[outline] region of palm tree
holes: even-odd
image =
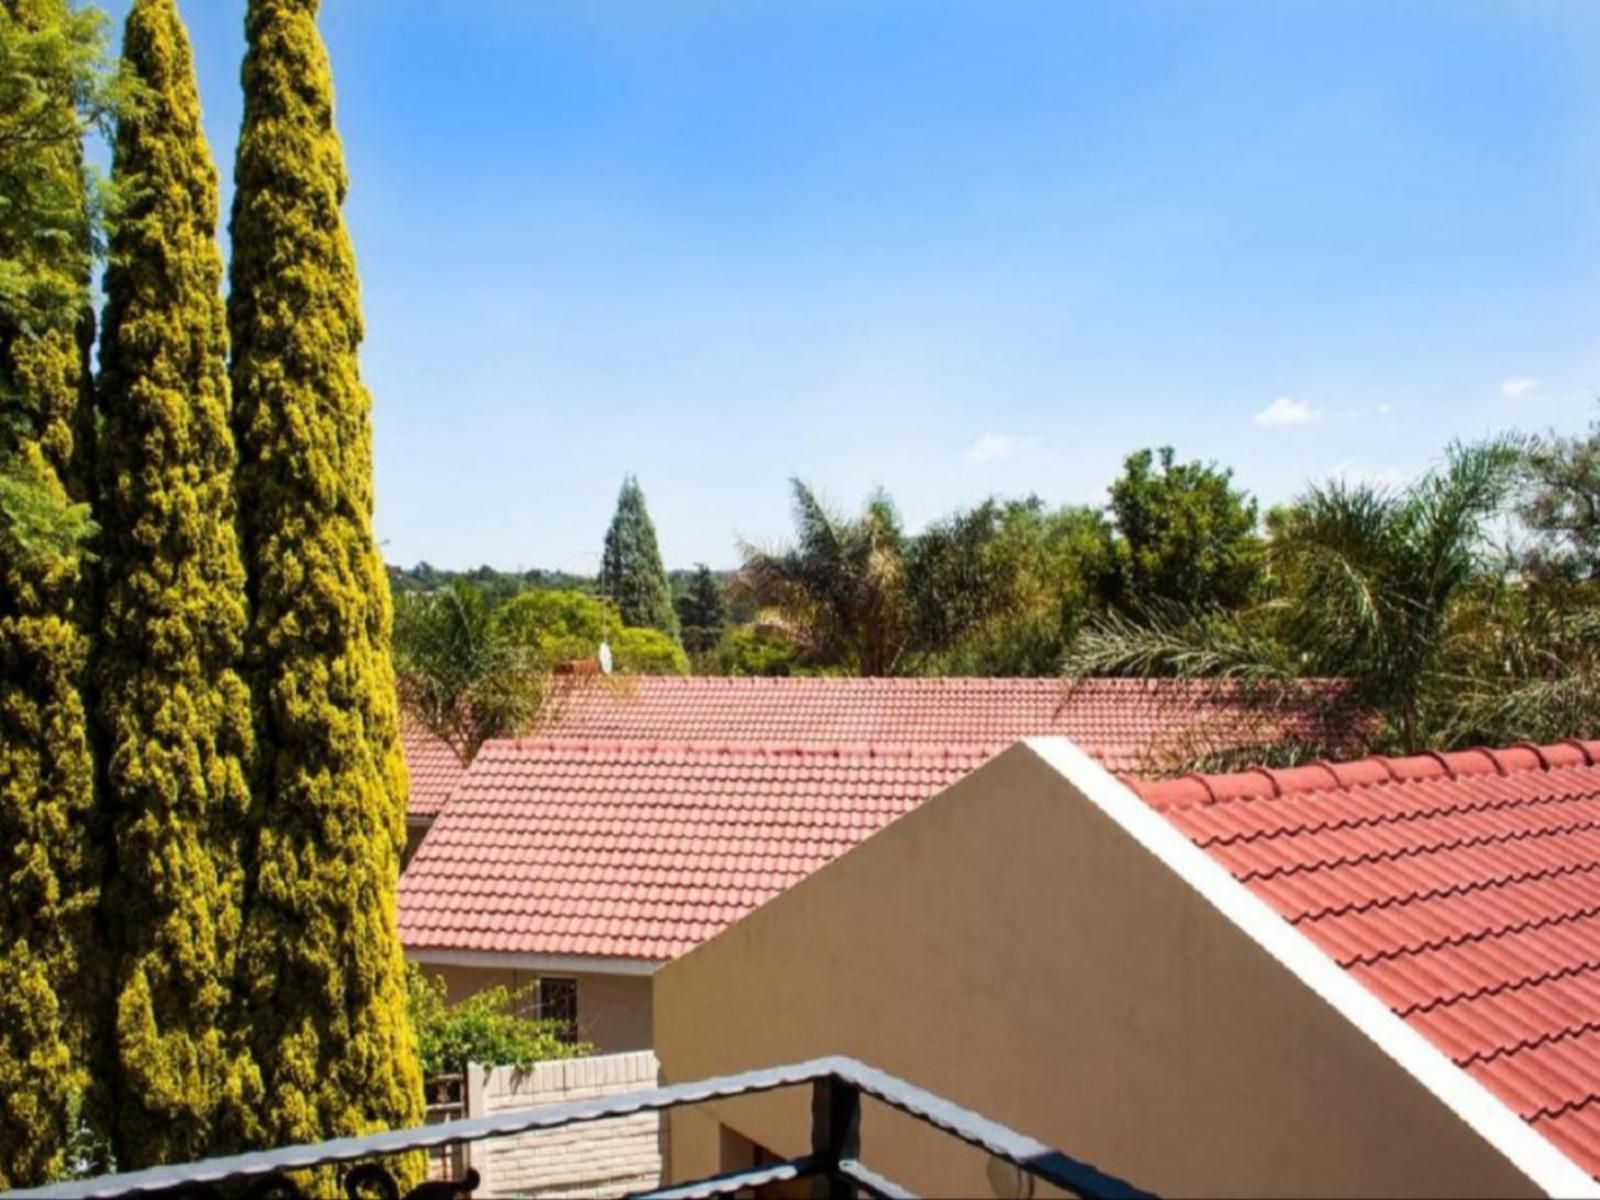
[[[393,653],[400,696],[405,713],[449,745],[464,764],[470,763],[485,740],[524,733],[538,721],[555,696],[551,675],[536,647],[506,631],[494,617],[480,589],[459,579],[436,593],[396,595]]]
[[[1508,495],[1520,457],[1514,443],[1497,441],[1474,446],[1452,445],[1443,465],[1403,490],[1336,482],[1313,488],[1292,506],[1269,517],[1269,559],[1279,594],[1239,613],[1183,612],[1171,608],[1096,621],[1067,656],[1068,674],[1161,674],[1270,683],[1308,677],[1342,677],[1350,682],[1349,699],[1374,711],[1384,723],[1377,740],[1409,752],[1448,736],[1448,712],[1460,638],[1459,607],[1485,573],[1488,525]]]
[[[880,489],[870,496],[860,516],[849,520],[829,510],[802,480],[791,480],[797,539],[793,546],[772,552],[744,544],[741,583],[759,603],[774,607],[796,631],[811,658],[846,665],[869,677],[893,673],[907,647],[911,628],[911,606],[907,591],[907,542],[891,499]]]

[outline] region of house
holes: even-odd
[[[851,1054],[1168,1195],[1598,1195],[1600,1167],[1600,741],[1435,754],[1149,782],[1120,780],[1064,739],[1041,737],[1013,747],[655,974],[655,1046],[668,1082],[827,1053]],[[670,1177],[680,1180],[801,1151],[805,1098],[776,1094],[701,1105],[672,1114]],[[977,1151],[928,1134],[895,1113],[869,1106],[862,1120],[872,1168],[921,1194],[1016,1194],[1016,1180]]]
[[[443,782],[419,794],[413,824],[433,829],[408,861],[400,886],[400,931],[408,956],[446,979],[452,995],[537,981],[539,1009],[568,1023],[605,1052],[650,1046],[650,974],[1030,732],[1068,732],[1116,770],[1158,769],[1172,752],[1239,751],[1308,734],[1316,721],[1335,719],[1337,694],[1326,688],[1310,692],[1303,708],[1259,707],[1243,696],[1180,681],[996,679],[719,678],[642,676],[567,690],[541,738],[488,743],[465,775],[449,776],[436,747],[418,777]],[[782,859],[781,871],[750,868],[752,856]]]
[[[661,965],[691,949],[983,763],[995,747],[817,747],[547,739],[488,743],[480,752],[406,869],[399,888],[400,932],[408,957],[445,979],[452,995],[465,995],[499,983],[514,987],[537,980],[540,1009],[575,1025],[580,1036],[605,1053],[651,1046],[651,976]]]

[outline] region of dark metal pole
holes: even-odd
[[[856,1086],[830,1074],[813,1082],[812,1107],[812,1155],[822,1169],[812,1180],[813,1200],[858,1200],[857,1184],[836,1169],[843,1160],[859,1159],[860,1153],[861,1092]]]

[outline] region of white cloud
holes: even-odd
[[[1384,401],[1376,406],[1376,413],[1381,416],[1390,416],[1393,410],[1393,405]]]
[[[967,450],[966,459],[971,464],[986,464],[998,462],[1008,459],[1024,445],[1025,439],[1017,435],[988,432],[978,438]]]
[[[1537,389],[1540,381],[1532,377],[1516,376],[1503,380],[1500,385],[1500,391],[1503,397],[1513,400],[1520,399]]]
[[[1322,417],[1322,410],[1314,407],[1309,401],[1297,400],[1287,397],[1279,397],[1271,402],[1267,407],[1253,415],[1255,423],[1264,427],[1277,427],[1308,424],[1318,420]]]

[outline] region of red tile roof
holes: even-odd
[[[1058,679],[1000,678],[751,678],[641,676],[620,678],[611,686],[589,686],[570,692],[542,736],[559,737],[836,745],[1008,745],[1026,736],[1054,734],[1068,737],[1112,770],[1160,774],[1164,754],[1192,760],[1200,753],[1275,743],[1303,732],[1317,718],[1309,711],[1291,718],[1221,699],[1216,685],[1172,680],[1092,679],[1070,684]]]
[[[667,960],[689,950],[981,764],[991,749],[829,748],[603,741],[530,740],[491,742],[483,748],[405,871],[400,887],[400,930],[407,949],[425,948]]]
[[[402,723],[402,741],[410,779],[409,818],[435,816],[467,771],[449,745],[417,723],[405,719]]]
[[[1140,795],[1396,1012],[1497,1095],[1586,1171],[1600,1179],[1600,741],[1460,752],[1149,782],[1130,781]]]

